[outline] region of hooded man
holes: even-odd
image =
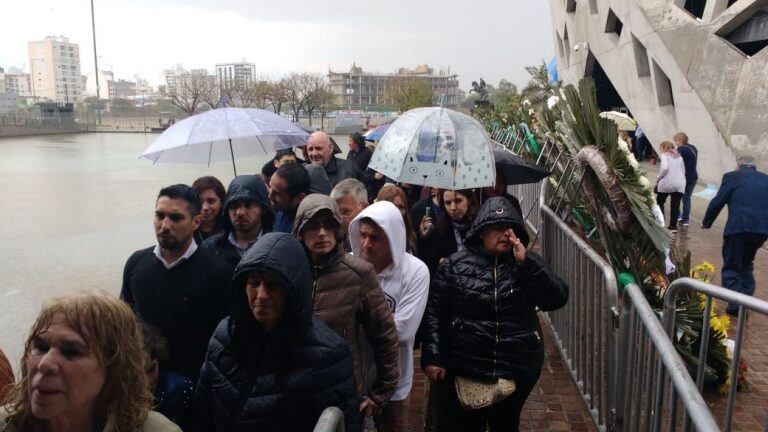
[[[365,399],[359,408],[369,414],[386,405],[395,390],[398,378],[398,353],[395,323],[386,299],[376,279],[374,268],[367,262],[344,253],[342,246],[344,235],[341,229],[341,220],[330,197],[312,193],[302,201],[297,211],[293,235],[302,242],[311,263],[314,282],[313,298],[315,315],[346,339],[350,347],[354,361],[358,393]],[[361,358],[360,339],[364,335],[372,348],[377,377],[368,390],[365,385]]]
[[[362,180],[362,173],[357,164],[351,161],[343,159],[339,159],[334,156],[334,147],[329,137],[325,132],[317,131],[311,134],[308,141],[307,149],[310,162],[315,165],[322,166],[325,170],[331,185],[334,186],[343,179],[352,178]]]
[[[283,432],[312,431],[325,407],[336,406],[344,413],[345,431],[356,432],[361,430],[361,417],[358,413],[359,400],[353,377],[353,362],[346,342],[312,313],[312,281],[310,267],[300,243],[286,233],[269,233],[248,251],[236,268],[232,284],[235,294],[233,313],[219,324],[210,342],[206,360],[201,370],[194,398],[190,431],[196,432],[267,431]]]
[[[232,180],[228,188],[223,210],[223,223],[224,231],[208,239],[203,243],[203,247],[223,258],[234,269],[246,251],[263,235],[272,231],[274,218],[273,212],[269,201],[267,187],[262,179],[254,175],[241,175]]]
[[[378,281],[387,298],[390,309],[394,315],[399,345],[399,379],[397,388],[389,403],[378,419],[381,432],[406,430],[408,408],[408,397],[412,386],[413,376],[413,350],[416,333],[419,327],[427,302],[430,278],[427,266],[417,258],[406,252],[406,228],[401,214],[395,205],[387,201],[381,201],[368,206],[353,219],[349,227],[351,247],[354,255],[362,258],[372,264],[377,274]]]

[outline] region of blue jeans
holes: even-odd
[[[761,247],[768,237],[766,235],[751,233],[741,233],[725,236],[722,249],[723,259],[723,265],[721,274],[722,282],[724,287],[743,294],[749,295],[753,295],[755,290],[755,281],[753,273],[753,265],[757,250]],[[733,312],[738,312],[738,306],[730,303],[726,311]]]
[[[683,223],[689,223],[691,207],[691,199],[693,191],[697,183],[697,180],[686,181],[686,185],[682,201],[682,216],[681,216]]]

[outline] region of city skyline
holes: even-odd
[[[550,59],[554,52],[549,31],[549,16],[546,4],[511,5],[496,1],[485,2],[485,8],[470,9],[459,2],[423,2],[416,5],[398,0],[383,5],[367,5],[363,8],[353,2],[339,1],[327,9],[308,3],[273,6],[255,11],[269,2],[250,3],[232,0],[214,4],[201,0],[182,2],[175,0],[156,1],[96,0],[95,5],[99,67],[114,71],[115,78],[133,79],[136,74],[156,86],[164,82],[162,71],[180,62],[188,69],[203,68],[213,73],[216,63],[248,61],[254,63],[258,77],[277,78],[294,70],[326,74],[330,70],[348,70],[352,63],[363,65],[366,70],[388,73],[398,68],[427,64],[436,69],[451,67],[451,72],[459,75],[461,88],[467,90],[471,82],[482,77],[492,85],[504,77],[522,86],[528,79],[523,67]],[[35,16],[31,21],[6,22],[0,29],[0,67],[22,67],[28,72],[26,45],[28,41],[61,34],[80,46],[83,75],[93,74],[93,62],[89,2],[64,3],[42,0],[34,4],[15,4],[10,8],[18,16]]]

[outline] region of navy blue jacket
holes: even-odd
[[[696,147],[690,144],[684,144],[676,149],[683,159],[685,170],[686,183],[694,182],[698,180],[697,163],[698,151]]]
[[[755,167],[747,166],[742,166],[739,170],[726,173],[723,177],[722,182],[717,194],[709,204],[703,222],[705,229],[710,227],[724,206],[728,204],[728,218],[723,235],[726,236],[734,234],[749,233],[768,235],[768,175],[759,171]]]

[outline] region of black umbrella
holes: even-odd
[[[503,179],[506,185],[524,184],[535,183],[550,175],[546,169],[534,164],[515,154],[501,147],[495,147],[493,152],[497,173],[501,173]]]

